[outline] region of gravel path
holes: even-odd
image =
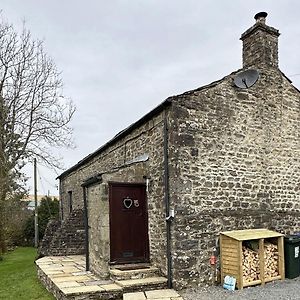
[[[264,286],[258,286],[246,288],[242,290],[229,291],[224,289],[220,286],[206,286],[200,287],[196,289],[189,289],[182,292],[181,294],[185,300],[228,300],[284,300],[300,300],[300,277],[293,279],[287,279],[283,281],[280,280],[278,281],[268,283]]]

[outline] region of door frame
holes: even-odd
[[[113,265],[116,264],[121,264],[142,263],[149,263],[150,261],[150,249],[149,230],[148,209],[148,202],[146,188],[146,184],[142,182],[124,182],[112,181],[108,181],[109,193],[109,227],[110,249],[110,260],[109,264]],[[146,230],[146,234],[145,239],[146,239],[145,256],[145,260],[141,261],[119,262],[111,261],[111,248],[112,250],[111,243],[112,240],[111,235],[112,209],[111,210],[112,200],[112,191],[114,186],[123,187],[142,187],[146,190],[144,190],[145,208],[145,218],[144,218]]]

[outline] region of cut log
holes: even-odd
[[[265,243],[264,246],[264,250],[265,268],[264,267],[265,274],[265,278],[270,278],[275,277],[279,275],[278,262],[278,246],[271,243]]]
[[[242,255],[243,263],[243,281],[248,283],[259,279],[259,260],[258,253],[244,246],[242,247],[242,251],[243,257]]]
[[[250,282],[261,279],[260,278],[259,257],[258,252],[254,251],[244,246],[242,247],[243,269],[243,282]],[[279,275],[278,260],[278,246],[271,243],[264,243],[264,263],[265,261],[264,270],[264,278],[268,279],[275,277]]]

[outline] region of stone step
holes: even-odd
[[[146,278],[139,279],[121,280],[116,280],[115,283],[122,287],[124,292],[144,291],[160,289],[165,289],[167,286],[167,278],[163,277],[148,277]]]
[[[183,300],[179,293],[172,289],[162,289],[158,290],[155,290],[142,292],[126,293],[123,294],[123,300],[145,300],[149,299],[155,300],[153,299],[160,300],[158,299],[169,300]]]
[[[156,277],[160,276],[160,272],[158,268],[156,267],[145,264],[141,264],[139,265],[121,265],[120,267],[116,266],[112,267],[110,270],[111,279],[116,280],[121,280],[140,279],[150,277]]]
[[[74,249],[68,248],[50,248],[49,250],[53,256],[70,255],[83,255],[85,253],[85,249],[79,248]]]

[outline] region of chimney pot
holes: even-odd
[[[261,12],[257,13],[254,17],[254,18],[256,21],[256,23],[261,23],[265,24],[267,15],[269,15],[265,12]]]

